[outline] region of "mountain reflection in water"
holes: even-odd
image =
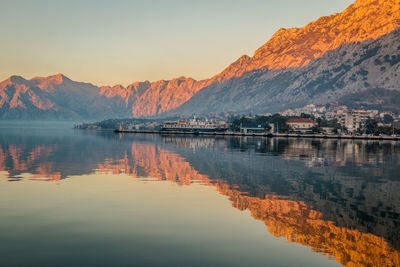
[[[116,135],[112,133],[96,133],[74,132],[70,135],[45,134],[33,131],[28,136],[9,129],[0,133],[0,174],[5,182],[17,181],[25,178],[44,181],[55,181],[82,174],[101,173],[126,174],[135,178],[150,177],[162,181],[166,180],[184,186],[197,183],[215,187],[220,193],[228,197],[236,209],[249,210],[254,218],[263,222],[271,234],[310,247],[315,251],[335,258],[338,262],[346,265],[399,266],[400,232],[400,163],[400,144],[393,142],[373,142],[361,141],[246,138],[215,138],[145,135]]]

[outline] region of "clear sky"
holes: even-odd
[[[210,77],[222,71],[225,67],[244,54],[252,56],[255,50],[263,44],[281,27],[301,27],[321,16],[326,16],[343,10],[355,0],[177,0],[146,0],[140,1],[108,0],[0,0],[0,81],[11,75],[20,75],[28,78],[62,73],[74,80],[89,82],[99,85],[113,85],[119,83],[126,85],[134,81],[169,79],[184,76],[200,79]]]

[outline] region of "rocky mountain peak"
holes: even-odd
[[[302,28],[281,28],[274,34],[268,42],[255,51],[253,57],[249,58],[240,58],[219,74],[217,80],[225,80],[239,76],[247,71],[264,68],[274,70],[292,67],[299,67],[307,65],[310,61],[321,56],[330,50],[333,50],[346,43],[358,42],[370,39],[375,39],[388,33],[394,30],[400,26],[400,0],[358,0],[342,12],[327,16],[322,17],[310,23]],[[241,71],[236,70],[238,63],[240,63]]]
[[[18,84],[27,84],[30,82],[21,76],[13,75],[11,76],[2,82],[0,83],[3,87],[5,85]]]
[[[70,79],[64,75],[60,73],[57,74],[52,76],[47,77],[51,80],[57,83],[62,83],[66,81],[71,81],[71,79]]]
[[[347,93],[364,87],[396,85],[400,45],[391,43],[390,40],[398,41],[395,30],[400,27],[400,0],[358,0],[342,12],[320,18],[300,28],[280,28],[265,44],[255,51],[252,57],[243,55],[220,73],[208,79],[197,81],[191,78],[181,77],[169,80],[135,82],[125,87],[121,85],[97,87],[89,84],[72,81],[61,73],[47,77],[37,77],[28,81],[18,76],[13,76],[0,83],[0,106],[11,102],[10,107],[29,107],[28,103],[45,103],[45,99],[57,99],[60,104],[60,110],[74,109],[73,116],[81,112],[85,115],[99,113],[95,103],[88,109],[81,109],[80,100],[87,99],[83,104],[92,103],[91,99],[97,99],[98,103],[106,103],[107,108],[101,107],[101,114],[112,113],[112,108],[121,114],[135,117],[155,115],[178,108],[185,104],[188,108],[185,113],[194,110],[193,100],[202,108],[215,97],[216,103],[212,106],[217,110],[242,110],[255,100],[259,106],[266,106],[267,101],[276,106],[279,101],[283,103],[294,101],[298,104],[302,101],[306,103],[313,95],[337,97],[328,92],[345,88]],[[386,44],[368,43],[375,48],[364,48],[365,43],[377,40],[386,35],[390,35],[380,41]],[[285,91],[278,102],[266,95],[276,96]],[[330,53],[335,53],[337,62],[327,62],[331,60]],[[43,110],[51,104],[36,104]],[[67,104],[64,100],[67,96],[74,96]],[[381,77],[386,77],[387,81],[377,82]],[[17,102],[21,95],[25,96],[22,102]],[[316,80],[309,85],[312,75]],[[311,68],[304,74],[303,69]],[[243,97],[243,101],[238,101],[239,97]],[[10,110],[9,116],[15,116]],[[13,91],[17,86],[19,91]],[[216,90],[221,90],[220,96]],[[32,114],[26,111],[27,116]],[[341,53],[336,51],[344,49]],[[226,97],[226,103],[222,102]],[[335,68],[330,70],[334,64]]]
[[[72,80],[60,73],[57,74],[45,77],[35,77],[30,80],[36,83],[36,84],[44,86],[48,86],[50,84],[62,84],[66,82],[71,82]]]

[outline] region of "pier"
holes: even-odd
[[[400,141],[400,136],[372,136],[350,135],[339,135],[317,134],[296,134],[274,133],[246,133],[226,131],[224,132],[211,132],[177,131],[172,131],[150,130],[114,130],[115,133],[150,134],[173,135],[182,135],[205,136],[237,136],[260,137],[273,137],[296,138],[310,138],[335,139],[345,139],[368,140],[378,140]]]

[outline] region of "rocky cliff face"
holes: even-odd
[[[126,108],[131,112],[132,116],[136,117],[154,115],[162,113],[169,110],[180,106],[188,100],[201,89],[210,84],[210,80],[198,81],[191,78],[181,77],[167,81],[163,80],[155,82],[136,82],[125,88],[119,85],[112,87],[102,87],[100,93],[106,97],[115,99],[122,98],[125,103]]]
[[[256,51],[253,57],[243,56],[220,74],[212,78],[214,82],[192,97],[189,101],[173,112],[178,113],[205,113],[223,111],[250,112],[274,112],[293,107],[298,107],[311,103],[321,104],[332,101],[347,100],[349,96],[362,92],[375,95],[376,90],[384,90],[387,96],[397,95],[400,90],[399,84],[400,36],[400,1],[396,0],[383,1],[373,0],[358,0],[341,13],[321,18],[302,28],[281,29],[265,44]],[[367,101],[359,101],[359,106],[365,105]],[[382,104],[383,100],[377,97],[376,101]]]
[[[253,58],[245,55],[240,58],[228,67],[221,73],[212,78],[213,80],[224,81],[234,77],[239,77],[248,71],[265,68],[272,70],[277,70],[292,67],[299,67],[307,65],[310,61],[323,55],[328,51],[336,49],[343,44],[358,42],[370,39],[375,39],[396,29],[400,26],[400,2],[397,0],[358,0],[341,13],[331,15],[331,16],[322,17],[302,28],[294,28],[286,29],[282,28],[275,33],[268,42],[254,52]]]
[[[256,51],[252,59],[251,65],[250,69],[258,69],[264,67],[271,69],[280,69],[290,67],[306,66],[310,61],[323,55],[328,51],[333,50],[344,44],[358,42],[370,39],[375,39],[392,31],[400,26],[400,2],[396,0],[358,0],[341,13],[321,18],[313,22],[302,28],[281,29],[264,45]]]
[[[195,112],[204,113],[223,111],[250,112],[262,113],[269,112],[276,112],[284,109],[303,106],[310,103],[321,104],[337,101],[342,102],[354,99],[354,95],[363,95],[357,102],[358,107],[363,106],[378,108],[386,103],[382,100],[390,98],[396,102],[391,104],[393,109],[400,105],[400,44],[400,28],[375,40],[367,40],[362,42],[345,44],[334,50],[326,52],[323,56],[313,60],[303,67],[287,68],[279,70],[270,70],[266,69],[254,70],[221,83],[211,85],[203,89],[174,112],[179,113]],[[372,94],[372,98],[367,96]]]
[[[301,28],[281,29],[274,34],[271,39],[256,51],[252,57],[244,55],[220,73],[208,79],[199,81],[189,78],[182,77],[168,81],[147,82],[136,82],[126,87],[120,85],[97,87],[89,84],[74,82],[61,75],[26,80],[21,77],[12,76],[0,84],[0,118],[52,118],[95,118],[151,116],[174,110],[173,113],[183,112],[187,113],[231,110],[236,111],[276,111],[294,105],[298,106],[308,103],[321,103],[334,100],[368,89],[398,90],[398,65],[400,54],[398,48],[398,39],[400,23],[400,0],[358,0],[341,13],[321,18]],[[373,41],[383,36],[387,36],[377,43]]]

